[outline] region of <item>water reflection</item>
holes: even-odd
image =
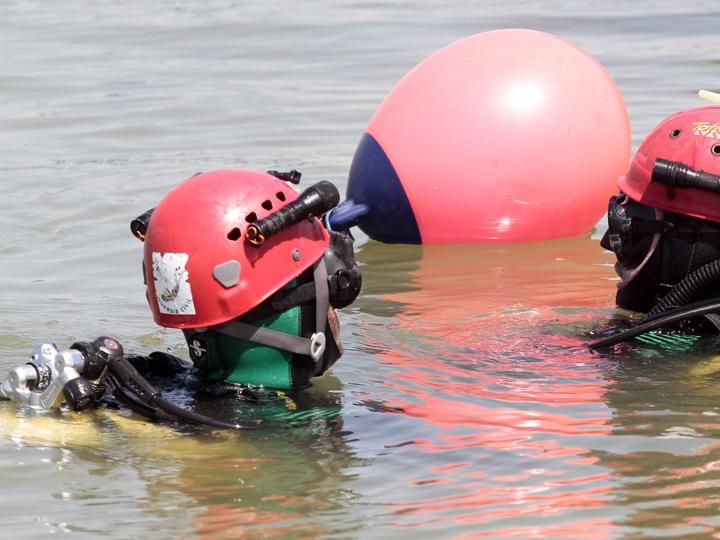
[[[367,263],[365,295],[388,301],[388,332],[376,341],[370,333],[364,345],[377,351],[382,362],[390,365],[393,376],[379,383],[387,389],[386,407],[403,415],[412,426],[412,437],[400,437],[392,445],[405,462],[412,461],[417,467],[407,471],[406,482],[414,487],[400,490],[406,496],[387,500],[401,526],[426,526],[443,522],[486,530],[491,534],[585,536],[591,526],[598,536],[606,535],[611,522],[598,508],[607,507],[612,495],[612,473],[592,454],[593,442],[611,432],[609,412],[605,401],[610,365],[585,348],[576,326],[566,334],[555,331],[564,324],[591,323],[607,318],[607,307],[614,292],[610,263],[594,241],[585,237],[540,244],[493,246],[434,246],[393,248],[368,243],[358,258]],[[386,258],[394,271],[395,290],[388,290]]]
[[[687,537],[716,537],[720,526],[716,510],[720,499],[717,494],[720,483],[720,446],[716,438],[720,432],[720,412],[717,407],[720,393],[717,376],[720,364],[715,353],[719,344],[717,339],[707,338],[688,351],[678,353],[665,349],[634,346],[617,355],[618,364],[615,375],[608,386],[605,398],[613,413],[612,437],[599,446],[594,453],[602,464],[611,469],[616,480],[614,492],[615,504],[628,508],[627,517],[621,523],[622,527],[637,534],[648,529],[655,529],[667,535]]]
[[[638,342],[598,354],[584,347],[588,330],[602,326],[613,313],[614,284],[611,262],[592,239],[577,238],[540,244],[508,246],[437,246],[391,248],[369,243],[358,257],[367,264],[365,300],[379,298],[374,316],[385,318],[386,333],[367,332],[364,346],[377,354],[392,376],[374,383],[383,386],[385,413],[402,416],[407,437],[398,429],[388,460],[400,468],[406,488],[383,499],[397,527],[435,527],[439,530],[473,530],[461,537],[505,536],[586,538],[648,533],[701,536],[719,532],[716,512],[720,482],[720,446],[715,439],[720,427],[717,339],[688,340],[667,338],[653,345]]]
[[[307,515],[322,514],[332,515],[355,495],[343,485],[351,478],[347,471],[357,462],[346,442],[341,414],[340,385],[336,378],[326,377],[302,397],[302,402],[283,395],[260,404],[257,409],[241,411],[243,416],[258,415],[277,420],[277,429],[261,432],[241,434],[227,441],[227,433],[216,434],[216,440],[193,439],[194,446],[177,455],[175,445],[171,450],[179,459],[179,467],[176,477],[168,478],[163,475],[146,479],[150,485],[159,494],[171,489],[191,498],[196,509],[191,528],[201,537],[224,538],[313,537],[341,528],[357,526],[351,519],[339,524],[303,520]],[[222,410],[222,404],[216,402],[215,410]]]
[[[612,353],[595,354],[584,346],[586,330],[602,325],[612,314],[614,287],[610,262],[592,239],[580,238],[547,243],[517,246],[445,246],[388,250],[370,243],[358,257],[368,263],[366,295],[376,295],[393,307],[386,334],[376,342],[369,333],[365,346],[375,349],[394,375],[385,381],[387,412],[404,416],[410,437],[397,437],[393,449],[416,466],[406,472],[409,497],[387,497],[398,526],[426,526],[446,522],[477,528],[477,536],[514,534],[524,536],[603,537],[623,531],[643,531],[655,528],[686,534],[714,529],[710,509],[716,505],[718,446],[712,439],[718,428],[716,373],[720,371],[720,361],[706,359],[718,343],[706,340],[689,349],[683,340],[675,350],[637,343]],[[385,258],[395,270],[403,268],[394,257],[404,258],[405,274],[392,276],[400,286],[393,292],[383,280]]]
[[[35,448],[56,448],[65,455],[66,467],[93,471],[95,478],[75,479],[58,491],[69,507],[105,504],[106,493],[97,487],[109,478],[136,475],[143,485],[144,496],[126,501],[116,500],[121,515],[112,514],[109,525],[128,527],[128,521],[138,521],[138,508],[145,523],[166,521],[165,526],[178,532],[191,531],[201,538],[315,537],[336,530],[352,529],[360,524],[346,516],[341,523],[333,523],[332,515],[356,497],[345,485],[352,475],[347,470],[360,463],[347,443],[342,418],[342,388],[337,377],[324,377],[300,399],[268,393],[255,405],[240,404],[233,398],[205,400],[203,412],[218,415],[226,413],[246,421],[262,415],[273,427],[256,431],[236,433],[225,431],[156,425],[122,411],[103,409],[96,412],[34,415],[7,402],[0,411],[0,430],[5,441],[14,444],[25,453]],[[86,526],[69,511],[63,522],[66,529],[77,531]],[[322,523],[304,519],[312,514],[327,514],[331,518]]]
[[[261,416],[284,425],[267,431],[237,434],[164,428],[115,412],[58,417],[0,416],[6,441],[31,456],[33,447],[57,448],[59,458],[23,480],[39,490],[58,463],[75,474],[59,481],[52,495],[68,503],[62,517],[45,513],[70,531],[93,530],[86,522],[89,507],[112,507],[107,523],[126,532],[162,523],[163,529],[210,538],[308,537],[368,535],[368,523],[375,523],[377,537],[406,537],[421,530],[429,537],[477,538],[487,536],[591,538],[649,533],[706,536],[717,529],[720,446],[717,442],[720,360],[713,356],[719,341],[653,345],[636,343],[600,354],[584,347],[586,330],[603,324],[614,312],[612,262],[589,237],[540,244],[507,246],[364,246],[358,258],[364,265],[365,288],[359,305],[343,314],[349,354],[336,366],[337,377],[322,377],[303,397],[268,394],[257,404],[218,400],[198,402],[192,393],[175,393],[174,398],[209,415],[231,410],[239,421]],[[120,497],[109,478],[134,487],[139,497]]]

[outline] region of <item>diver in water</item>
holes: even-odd
[[[156,322],[161,326],[181,329],[187,341],[195,377],[208,383],[230,383],[293,390],[307,388],[311,378],[323,374],[342,354],[336,309],[350,305],[360,291],[361,275],[353,256],[352,239],[347,233],[328,232],[316,217],[336,205],[339,197],[333,185],[323,181],[299,196],[286,182],[270,174],[237,170],[227,170],[199,174],[187,180],[168,193],[150,215],[140,235],[144,241],[143,272],[147,289],[146,296]]]
[[[188,345],[193,381],[209,388],[230,384],[296,391],[310,386],[310,378],[324,374],[342,354],[336,309],[350,305],[360,291],[361,275],[353,255],[352,238],[346,233],[328,231],[317,217],[337,204],[339,196],[334,185],[321,181],[298,196],[285,179],[296,180],[300,174],[271,174],[240,170],[223,170],[195,175],[168,193],[156,207],[133,222],[132,230],[144,243],[143,273],[146,286],[146,296],[157,324],[182,330]],[[147,358],[135,357],[132,363],[142,371],[159,372],[184,371],[187,364],[161,352]]]
[[[720,332],[720,202],[720,106],[704,106],[678,112],[663,120],[648,136],[639,148],[626,175],[619,179],[620,194],[610,198],[608,214],[608,230],[601,240],[602,247],[615,253],[617,260],[615,270],[620,278],[616,299],[618,307],[647,314],[629,333],[622,333],[594,345],[608,345],[663,326],[690,332]]]
[[[214,395],[255,396],[251,389],[259,387],[282,391],[299,391],[310,386],[312,378],[324,374],[342,354],[336,309],[350,305],[360,292],[361,274],[353,255],[353,240],[349,233],[331,231],[317,219],[339,203],[338,190],[329,182],[318,182],[299,194],[287,183],[299,181],[300,173],[263,173],[244,170],[223,170],[196,174],[170,191],[157,206],[131,222],[132,233],[144,242],[143,274],[146,287],[146,296],[156,322],[163,327],[181,329],[188,345],[191,363],[164,352],[131,356],[125,355],[122,346],[113,338],[101,337],[92,342],[78,342],[62,352],[52,343],[36,347],[29,362],[14,369],[0,385],[0,396],[43,409],[59,408],[63,402],[76,411],[89,407],[100,399],[114,400],[151,419],[189,422],[231,428],[246,427],[183,409],[165,398],[145,377],[183,386]]]

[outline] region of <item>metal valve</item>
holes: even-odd
[[[60,351],[54,343],[46,343],[38,346],[31,352],[31,361],[10,370],[7,379],[0,383],[0,398],[8,399],[39,409],[50,409],[59,408],[64,401],[72,410],[81,410],[93,404],[98,396],[97,388],[87,379],[100,379],[109,358],[122,354],[122,347],[116,340],[106,337],[101,337],[90,343],[83,342],[74,344],[70,349]]]

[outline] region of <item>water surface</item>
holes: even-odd
[[[359,238],[359,260],[364,264],[365,288],[357,304],[341,313],[347,355],[299,402],[271,395],[260,406],[241,405],[242,416],[266,415],[287,426],[241,435],[157,427],[120,413],[34,415],[7,403],[0,408],[3,538],[41,538],[65,532],[79,538],[294,538],[583,537],[708,536],[720,530],[717,514],[720,461],[716,343],[711,340],[677,352],[638,343],[610,355],[589,352],[585,334],[614,315],[612,258],[598,247],[596,236],[521,246],[390,247]],[[604,64],[626,97],[636,145],[665,115],[697,104],[696,89],[717,87],[720,12],[716,2],[431,1],[427,2],[161,2],[0,1],[0,184],[4,198],[0,218],[1,369],[19,364],[36,343],[51,340],[63,345],[112,333],[133,353],[168,348],[185,355],[180,334],[156,328],[146,307],[140,269],[141,247],[128,233],[128,220],[156,203],[168,189],[195,172],[224,167],[303,170],[306,185],[318,179],[331,179],[343,189],[354,148],[375,107],[405,72],[431,52],[461,37],[495,28],[526,27],[556,33],[579,44]]]

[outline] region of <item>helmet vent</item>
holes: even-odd
[[[261,206],[266,210],[272,210],[273,206],[271,201],[270,200],[266,200],[262,202]]]
[[[669,136],[671,139],[678,138],[682,133],[682,129],[675,128],[677,129],[673,129],[669,134]]]
[[[235,227],[227,234],[227,238],[232,241],[236,241],[240,239],[241,235],[241,232],[239,228]]]
[[[253,222],[257,221],[257,216],[255,212],[249,212],[251,213],[247,214],[245,218],[246,222],[251,223],[255,223]]]
[[[712,146],[711,149],[712,154],[716,156],[720,156],[720,144],[716,144]]]
[[[276,195],[277,199],[283,202],[286,200],[286,197],[284,193],[282,192],[277,192]]]

